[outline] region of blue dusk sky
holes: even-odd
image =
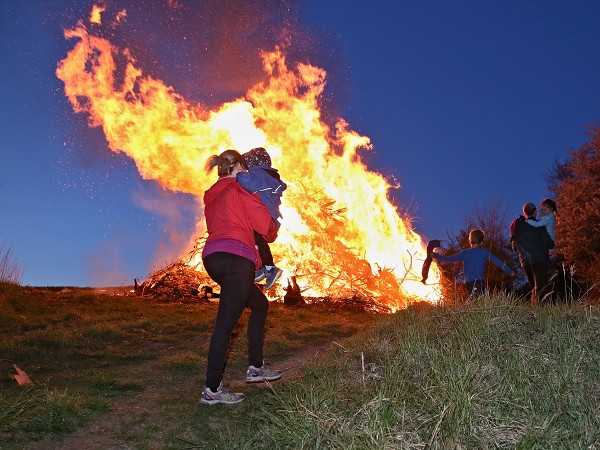
[[[260,67],[258,48],[272,49],[283,36],[291,36],[288,59],[307,62],[328,71],[322,110],[326,116],[344,118],[352,129],[370,138],[374,149],[361,153],[368,167],[398,182],[402,187],[390,193],[397,205],[412,212],[414,229],[426,240],[457,232],[474,208],[500,202],[513,218],[526,201],[538,202],[548,195],[543,174],[556,160],[565,160],[568,150],[587,142],[586,125],[597,125],[600,120],[600,2],[596,0],[384,1],[232,1],[150,0],[146,2],[104,0],[107,11],[127,9],[127,23],[110,41],[129,49],[148,75],[163,80],[188,99],[214,105],[243,96]],[[0,6],[0,248],[9,248],[22,269],[22,285],[129,286],[186,249],[182,247],[193,232],[199,203],[190,195],[166,191],[151,181],[141,180],[131,159],[110,151],[100,129],[88,128],[86,116],[74,113],[64,94],[64,87],[54,71],[75,43],[64,38],[63,31],[88,17],[94,2],[83,0],[3,1]],[[228,56],[220,51],[227,46]]]

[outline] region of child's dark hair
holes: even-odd
[[[244,168],[249,169],[256,166],[271,166],[272,162],[270,156],[266,150],[262,147],[257,147],[243,154],[241,158],[241,163]]]
[[[480,244],[484,241],[485,234],[482,230],[478,229],[474,229],[470,231],[469,236],[469,242],[472,244]]]
[[[205,165],[205,169],[208,175],[215,166],[218,167],[218,176],[221,177],[226,176],[231,174],[235,165],[241,161],[241,156],[239,152],[235,150],[230,149],[225,151],[219,155],[213,155],[206,161]]]
[[[540,207],[543,206],[545,206],[549,208],[554,212],[557,212],[556,202],[548,197],[540,202]]]

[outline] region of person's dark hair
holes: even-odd
[[[485,234],[482,230],[478,229],[474,229],[470,231],[469,236],[469,240],[471,244],[480,244],[484,241]]]
[[[230,149],[225,151],[219,155],[214,155],[208,158],[205,164],[205,169],[208,175],[215,166],[218,168],[218,176],[221,177],[226,176],[231,174],[235,165],[241,161],[241,156],[239,152],[235,150]]]
[[[526,217],[529,217],[534,216],[537,209],[536,205],[534,203],[528,202],[530,203],[526,203],[523,207],[523,212]]]
[[[257,147],[243,154],[241,160],[242,166],[248,169],[257,166],[271,166],[272,162],[270,156],[266,150],[262,147]]]
[[[548,197],[540,202],[540,206],[545,206],[549,208],[554,212],[556,212],[557,211],[556,202]]]

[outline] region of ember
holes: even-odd
[[[115,48],[107,39],[93,36],[81,21],[74,29],[64,31],[66,38],[77,40],[75,46],[60,63],[56,73],[65,85],[65,93],[75,112],[88,114],[90,126],[102,127],[111,149],[132,157],[142,177],[155,180],[168,189],[194,194],[200,197],[214,180],[204,175],[202,168],[207,157],[231,147],[243,152],[258,146],[267,148],[282,177],[289,184],[282,203],[283,223],[277,240],[271,247],[279,267],[286,269],[278,290],[268,292],[273,297],[283,297],[286,285],[293,279],[304,296],[318,298],[369,298],[392,310],[403,307],[413,300],[437,301],[439,272],[434,266],[429,275],[429,286],[421,283],[421,269],[427,254],[420,236],[412,230],[409,220],[403,221],[388,195],[391,185],[382,175],[369,171],[357,151],[371,149],[369,138],[358,134],[341,118],[332,130],[322,119],[319,101],[324,91],[326,74],[323,69],[304,63],[289,65],[281,48],[261,52],[265,79],[249,89],[245,97],[232,100],[213,110],[199,104],[190,103],[161,81],[144,74],[128,49]],[[199,240],[187,262],[191,268],[202,270],[200,258],[203,240]],[[204,231],[203,218],[199,216],[200,236]],[[126,64],[117,70],[116,56]]]

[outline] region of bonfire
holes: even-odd
[[[65,30],[65,37],[73,40],[74,46],[59,64],[56,73],[64,83],[65,93],[75,112],[86,114],[92,127],[102,127],[111,151],[124,153],[133,159],[142,178],[156,181],[166,189],[196,195],[201,202],[203,193],[215,180],[201,170],[208,157],[230,148],[244,152],[255,147],[265,147],[288,187],[282,201],[283,222],[277,240],[271,247],[277,266],[286,269],[279,286],[268,293],[271,299],[283,298],[289,286],[306,298],[368,299],[384,308],[395,310],[417,300],[435,302],[439,297],[439,269],[433,265],[426,284],[421,282],[421,270],[426,257],[426,249],[420,235],[413,230],[410,217],[402,217],[389,194],[398,184],[367,168],[360,154],[372,150],[369,138],[356,133],[342,117],[330,123],[322,118],[320,103],[326,84],[326,71],[308,63],[289,63],[282,47],[260,51],[264,72],[263,79],[249,88],[244,96],[213,107],[187,101],[172,87],[145,73],[130,49],[116,47],[100,34],[103,10],[96,9],[90,18],[91,27],[82,21],[73,28]],[[190,236],[191,250],[176,263],[143,283],[143,293],[157,286],[156,278],[186,274],[192,286],[206,282],[200,259],[205,227],[202,208],[198,209],[196,236]],[[118,18],[110,18],[111,26],[126,26],[124,10]],[[187,282],[180,295],[189,291]]]

